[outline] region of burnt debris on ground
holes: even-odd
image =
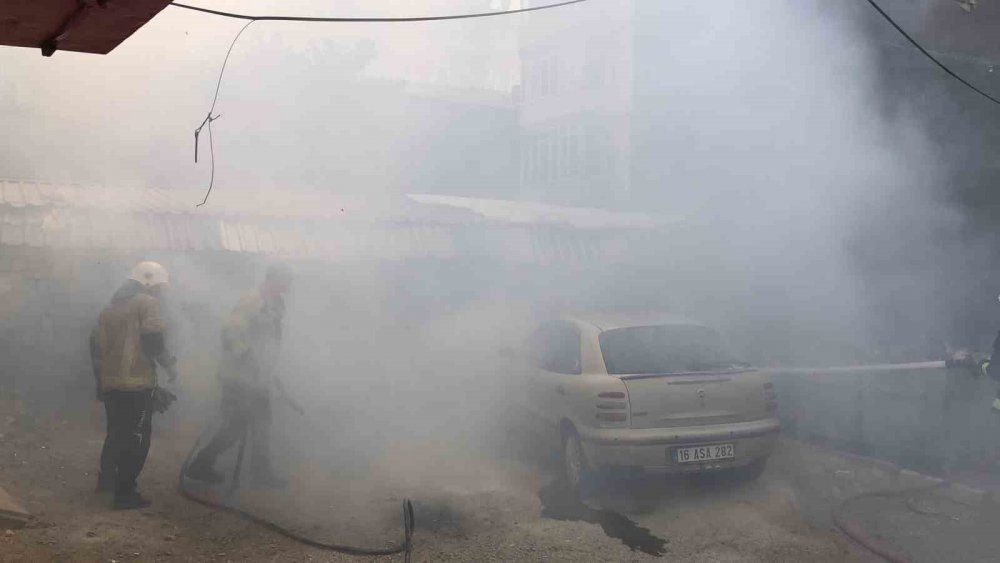
[[[665,554],[668,541],[657,536],[624,515],[610,510],[593,508],[581,501],[562,480],[557,479],[550,482],[539,491],[539,498],[542,504],[541,517],[566,521],[581,521],[600,525],[605,534],[620,541],[634,551],[638,550],[649,555],[660,556]]]

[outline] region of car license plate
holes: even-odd
[[[735,457],[733,444],[730,443],[726,444],[717,444],[701,446],[683,447],[675,449],[675,457],[678,463],[692,463],[725,459],[731,459]]]

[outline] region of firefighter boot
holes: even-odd
[[[185,470],[185,476],[197,480],[210,484],[219,484],[225,482],[225,476],[214,469],[209,463],[203,462],[198,458]]]

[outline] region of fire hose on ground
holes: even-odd
[[[924,485],[902,489],[876,491],[854,495],[842,501],[832,512],[833,521],[837,528],[849,538],[862,547],[891,563],[909,563],[909,558],[884,541],[874,537],[857,524],[846,517],[845,513],[848,506],[858,501],[869,498],[896,498],[933,490],[951,485],[954,481],[945,480],[931,485]],[[772,373],[785,374],[794,374],[823,373],[827,374],[865,372],[897,371],[902,369],[911,370],[937,369],[963,367],[972,369],[977,376],[980,365],[977,357],[966,360],[933,361],[904,364],[892,364],[822,368],[800,368],[768,370]]]
[[[891,563],[909,563],[909,559],[887,543],[872,536],[854,522],[845,517],[844,513],[849,505],[857,501],[868,498],[892,498],[901,497],[945,487],[954,482],[945,480],[931,485],[924,485],[894,490],[884,490],[858,494],[847,498],[838,505],[832,512],[832,517],[837,528],[855,542],[866,549]]]
[[[404,553],[406,562],[410,561],[415,522],[412,503],[405,499],[402,504],[404,537],[398,545],[382,548],[371,548],[324,542],[312,539],[264,518],[230,505],[210,500],[193,493],[185,488],[185,473],[204,436],[204,431],[187,455],[180,472],[178,486],[180,493],[190,500],[208,507],[227,511],[300,543],[322,549],[357,555],[377,556]],[[909,563],[909,559],[887,543],[868,534],[865,530],[845,516],[846,509],[851,504],[866,498],[895,498],[945,487],[953,483],[947,480],[938,483],[902,489],[877,491],[854,495],[842,501],[832,512],[832,518],[838,529],[857,544],[891,563]],[[863,371],[894,371],[900,369],[937,369],[956,366],[942,361],[919,363],[810,369],[806,368],[767,370],[772,373],[795,374],[819,372],[832,373]],[[225,496],[230,496],[238,489],[240,473],[247,439],[247,432],[241,436],[231,484]]]
[[[412,550],[412,537],[415,527],[415,519],[412,504],[409,499],[405,499],[402,504],[403,540],[398,544],[381,548],[356,546],[320,541],[305,536],[295,531],[235,506],[207,499],[192,492],[185,487],[185,474],[194,455],[198,450],[207,429],[198,438],[185,459],[178,478],[178,489],[182,496],[204,506],[229,512],[295,541],[312,547],[354,555],[369,556],[380,556],[404,553],[405,561],[409,563]],[[232,479],[226,497],[231,496],[238,489],[240,473],[247,439],[247,431],[241,437]]]

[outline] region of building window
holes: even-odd
[[[583,70],[583,84],[585,90],[595,91],[603,88],[606,80],[607,55],[604,45],[588,42],[585,47],[585,60]]]
[[[556,95],[558,91],[558,60],[554,53],[522,62],[522,72],[525,100],[531,100]]]
[[[583,139],[582,136],[583,128],[579,124],[569,126],[567,136],[568,150],[567,167],[569,177],[574,178],[580,177],[581,173],[581,159]]]
[[[545,176],[542,180],[547,183],[552,182],[556,177],[556,166],[555,135],[551,133],[547,133],[542,146],[542,157],[545,164]]]
[[[607,148],[607,140],[602,140],[588,127],[575,121],[551,126],[542,131],[525,135],[522,150],[522,181],[526,184],[544,188],[548,185],[558,182],[581,182],[587,175],[594,176],[600,173],[602,168],[600,149]]]
[[[582,88],[587,91],[598,91],[614,87],[619,75],[618,65],[622,64],[621,54],[624,48],[619,37],[609,36],[589,39],[585,42],[581,81]]]

